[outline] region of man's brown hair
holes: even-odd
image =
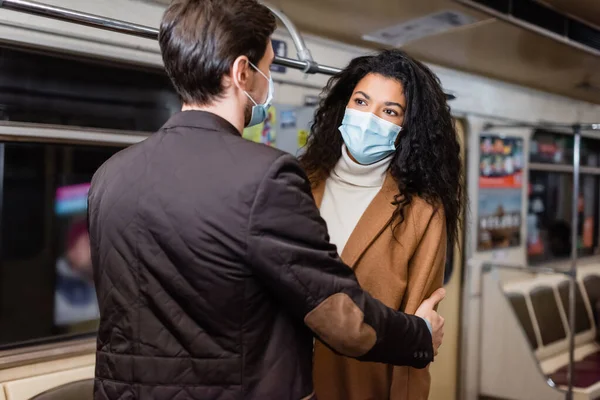
[[[167,73],[184,103],[201,106],[210,104],[222,95],[224,88],[222,79],[230,70],[237,57],[244,55],[255,65],[263,58],[269,39],[276,27],[275,17],[268,8],[254,0],[174,0],[164,14],[160,28],[159,39],[164,65]]]

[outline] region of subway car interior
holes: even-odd
[[[444,342],[431,368],[431,400],[517,400],[600,399],[600,45],[600,0],[271,0],[266,4],[279,19],[272,42],[276,58],[271,70],[276,93],[266,122],[243,131],[244,138],[299,156],[307,142],[319,97],[329,78],[355,58],[386,48],[399,48],[428,65],[439,78],[447,97],[461,147],[467,205],[458,242],[447,254],[444,281],[447,294],[438,311],[446,320]],[[79,260],[90,252],[86,223],[87,195],[93,173],[110,157],[126,147],[145,140],[181,108],[181,102],[164,71],[156,32],[169,0],[0,0],[0,400],[55,399],[92,399],[96,343],[99,312],[89,265]]]

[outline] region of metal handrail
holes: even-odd
[[[312,55],[310,51],[307,47],[299,31],[291,20],[281,11],[277,8],[271,5],[267,1],[262,1],[262,4],[269,8],[272,13],[279,19],[288,31],[293,42],[296,48],[297,54],[299,60],[307,62],[307,73],[311,67],[315,67],[317,65],[314,61]]]
[[[50,5],[28,0],[0,0],[0,8],[63,21],[105,30],[154,40],[158,40],[159,29],[124,21]],[[301,36],[291,21],[280,11],[269,5],[265,4],[282,22],[289,32],[295,45],[300,59],[293,59],[285,57],[276,56],[273,62],[274,64],[300,70],[306,73],[313,74],[318,73],[328,75],[334,75],[342,71],[338,68],[321,65],[312,60],[312,57]]]
[[[492,262],[483,262],[482,267],[483,271],[487,272],[493,269],[499,269],[506,270],[515,271],[534,274],[549,274],[547,275],[561,274],[570,275],[570,270],[563,268],[550,267],[538,266],[525,266],[518,264],[500,264]]]
[[[73,10],[28,0],[0,0],[0,8],[63,21],[100,29],[158,41],[159,30],[151,27]],[[307,74],[321,74],[331,76],[341,73],[342,69],[335,67],[323,65],[315,62],[301,35],[290,19],[281,11],[265,2],[262,3],[269,8],[273,14],[279,18],[288,31],[295,45],[299,60],[275,55],[273,64],[299,70]],[[457,97],[453,94],[445,92],[447,100],[451,100]]]

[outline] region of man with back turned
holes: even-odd
[[[263,122],[274,91],[269,69],[274,57],[270,38],[276,26],[272,12],[254,0],[174,0],[161,22],[160,42],[165,68],[185,106],[155,134],[109,159],[95,174],[89,194],[89,224],[94,272],[101,316],[97,347],[95,399],[252,399],[297,400],[314,398],[311,377],[313,335],[338,353],[362,360],[423,368],[430,363],[442,340],[443,320],[433,309],[444,293],[436,292],[413,317],[388,308],[361,289],[352,270],[341,262],[334,246],[329,243],[326,227],[315,205],[305,175],[294,158],[275,149],[242,139],[243,128]]]

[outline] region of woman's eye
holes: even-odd
[[[366,105],[366,102],[364,100],[360,99],[355,99],[355,103],[358,105]]]
[[[395,111],[390,109],[386,109],[385,111],[384,109],[384,113],[385,113],[391,116],[398,116],[398,113]]]

